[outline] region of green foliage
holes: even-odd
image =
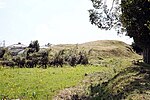
[[[19,68],[26,67],[32,68],[35,67],[40,67],[45,68],[55,66],[59,67],[59,66],[63,67],[63,65],[68,65],[75,66],[79,64],[83,65],[90,64],[96,65],[100,65],[106,61],[103,61],[107,58],[113,58],[117,57],[128,58],[126,57],[134,58],[134,57],[138,58],[141,57],[136,54],[135,53],[130,46],[120,41],[116,41],[108,40],[107,41],[103,40],[104,41],[95,41],[87,43],[75,45],[67,45],[69,48],[66,47],[66,45],[60,45],[62,46],[56,45],[57,46],[52,46],[51,49],[39,49],[41,50],[37,52],[36,53],[34,48],[27,48],[24,53],[25,54],[19,55],[15,56],[17,57],[12,57],[7,50],[4,56],[5,59],[2,59],[8,61],[13,60],[15,63],[16,67],[21,67]]]
[[[150,11],[150,1],[148,0],[113,0],[109,3],[113,2],[110,8],[107,4],[107,0],[91,0],[93,4],[93,8],[95,9],[90,9],[89,12],[90,15],[89,15],[91,23],[91,24],[95,24],[97,26],[102,29],[108,30],[112,28],[117,28],[118,32],[121,33],[125,31],[126,30],[128,36],[133,37],[134,40],[138,45],[143,46],[149,47],[149,45],[146,45],[150,43],[150,35],[149,37],[150,29],[149,27],[150,23],[150,15],[149,17]]]
[[[40,46],[38,42],[38,40],[34,40],[36,41],[32,41],[29,45],[28,47],[31,48],[35,49],[36,53],[37,52],[40,50]]]
[[[0,48],[0,58],[4,58],[3,57],[6,51],[4,48]]]
[[[122,12],[122,22],[127,31],[127,35],[131,37],[133,37],[134,41],[139,47],[143,49],[143,58],[145,63],[150,64],[150,34],[149,35],[150,31],[149,25],[150,19],[150,8],[149,10],[150,6],[150,1],[148,0],[132,0],[129,2],[128,0],[128,4],[126,1],[123,1],[121,2],[122,6],[121,4]]]
[[[128,36],[133,37],[134,41],[140,46],[144,48],[149,46],[150,40],[149,41],[150,35],[149,37],[150,27],[149,29],[150,19],[149,15],[150,13],[150,4],[149,0],[121,0],[121,2],[119,5],[119,0],[113,0],[112,3],[112,7],[109,8],[106,2],[106,0],[91,0],[93,4],[94,9],[89,10],[90,18],[91,23],[96,25],[97,26],[102,29],[106,29],[106,30],[116,27],[119,32],[119,33],[123,31],[121,30],[126,30]]]
[[[150,46],[146,44],[149,44],[150,42],[150,34],[149,36],[150,31],[149,26],[150,18],[149,13],[150,15],[150,2],[147,0],[122,0],[121,4],[122,12],[122,17],[121,15],[123,25],[126,29],[127,30],[127,34],[128,36],[133,37],[134,40],[136,44],[137,44],[143,48],[148,47]]]
[[[119,17],[120,15],[121,10],[119,4],[119,0],[112,0],[108,3],[112,3],[112,5],[110,8],[107,4],[107,0],[91,0],[93,4],[93,9],[90,9],[89,11],[89,15],[91,24],[95,24],[97,27],[102,29],[109,30],[112,28],[114,28],[118,30],[118,32],[121,32],[123,28],[121,26],[122,25]],[[119,28],[121,27],[121,29]]]
[[[143,49],[143,58],[145,63],[150,64],[150,26],[149,28],[150,24],[150,1],[148,0],[121,0],[120,4],[119,1],[120,0],[112,0],[112,6],[109,10],[109,8],[106,2],[108,1],[106,0],[91,0],[93,4],[94,9],[89,10],[89,15],[91,23],[91,24],[95,24],[97,26],[102,29],[108,30],[113,28],[117,28],[119,34],[120,33],[127,32],[126,36],[127,35],[133,38],[135,43],[141,48]]]
[[[138,46],[137,45],[134,41],[131,45],[132,48],[136,53],[141,54],[142,54],[143,50]]]
[[[4,52],[3,58],[4,60],[8,60],[12,59],[12,56],[8,49],[5,49],[5,54]]]

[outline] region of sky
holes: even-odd
[[[90,0],[0,0],[0,44],[4,39],[7,46],[8,45],[15,44],[19,42],[23,44],[28,45],[31,41],[38,40],[41,46],[42,45],[49,43],[54,44],[60,44],[81,43],[98,40],[119,40],[123,41],[127,43],[131,43],[132,41],[133,40],[128,37],[124,36],[118,36],[116,31],[112,30],[110,31],[106,31],[99,29],[94,25],[92,25],[89,21],[89,17],[88,10],[92,8],[92,4]]]

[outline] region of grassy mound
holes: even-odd
[[[64,44],[56,45],[52,46],[53,51],[58,51],[64,49],[71,49],[81,51],[83,50],[86,51],[87,54],[89,59],[90,63],[94,64],[98,64],[101,63],[101,60],[109,58],[113,58],[117,57],[118,59],[118,57],[123,58],[139,58],[139,54],[138,56],[129,45],[123,42],[115,40],[99,40],[97,41],[89,42],[81,44]]]
[[[143,79],[148,76],[148,74],[140,73],[139,75],[138,73],[142,69],[138,68],[136,70],[133,68],[130,69],[129,66],[131,66],[131,59],[141,57],[134,53],[130,46],[121,41],[107,40],[100,40],[102,41],[97,41],[80,44],[72,45],[69,44],[65,45],[55,45],[51,47],[52,51],[56,52],[63,49],[69,49],[81,51],[82,50],[86,51],[87,54],[90,61],[93,65],[79,66],[75,67],[66,66],[62,68],[51,68],[46,69],[36,68],[13,68],[15,69],[8,68],[4,68],[0,67],[0,99],[21,99],[26,100],[33,99],[37,100],[37,99],[41,100],[52,99],[52,97],[57,100],[68,99],[72,100],[73,99],[100,99],[102,98],[107,100],[111,100],[118,96],[118,99],[122,98],[138,98],[135,96],[143,95],[139,92],[138,88],[133,87],[131,92],[129,93],[134,95],[128,95],[128,87],[126,90],[125,88],[135,84],[134,82],[136,78],[135,77],[139,78],[140,81],[142,78],[143,84],[149,87],[149,85],[148,81]],[[145,91],[145,96],[149,97],[148,96],[149,91]],[[60,91],[58,90],[62,90],[57,96],[56,94]],[[140,88],[149,90],[149,88]],[[143,69],[147,71],[148,73],[148,69]],[[142,74],[144,76],[138,76]],[[99,64],[95,66],[94,64]],[[148,84],[144,83],[147,82]],[[125,91],[125,95],[124,92],[122,92]]]
[[[122,57],[122,56],[126,57],[130,57],[134,55],[132,54],[135,54],[131,47],[127,44],[121,41],[113,40],[99,40],[97,41],[89,42],[81,44],[64,44],[56,45],[52,46],[52,49],[56,50],[57,52],[57,50],[68,49],[78,49],[80,52],[80,50],[84,50],[88,52],[86,53],[89,53],[89,55],[95,56],[95,54],[97,54],[96,56],[106,57],[110,57],[114,56],[119,57],[117,56]]]
[[[88,53],[90,60],[93,64],[97,64],[102,67],[106,67],[109,69],[106,71],[101,71],[91,74],[86,75],[85,79],[82,81],[80,85],[73,87],[60,91],[60,93],[54,97],[54,100],[68,99],[69,100],[75,99],[76,100],[80,99],[83,100],[116,100],[127,99],[132,100],[145,99],[149,100],[149,80],[150,79],[144,78],[149,76],[149,70],[144,67],[132,65],[131,62],[133,59],[137,59],[141,58],[140,56],[135,53],[129,45],[125,43],[120,41],[108,40],[103,40],[99,41],[95,41],[81,44],[78,44],[78,46],[79,51],[80,50],[84,49]],[[72,48],[76,46],[77,46],[77,45],[56,45],[55,50],[57,47],[62,48]],[[142,70],[147,72],[146,73],[142,73],[141,71]]]

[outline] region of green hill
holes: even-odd
[[[93,64],[97,64],[101,62],[101,60],[106,59],[119,57],[124,58],[128,58],[126,59],[131,58],[129,59],[139,58],[140,56],[136,54],[130,46],[130,45],[127,44],[121,41],[113,40],[100,40],[96,41],[88,42],[81,44],[64,44],[56,45],[52,46],[52,50],[54,51],[58,51],[64,49],[68,50],[69,49],[81,51],[85,50],[88,55],[89,61]]]
[[[134,60],[141,58],[141,56],[137,55],[128,44],[125,43],[120,41],[109,40],[104,40],[100,41],[97,41],[80,44],[79,43],[79,48],[83,48],[87,51],[92,49],[92,53],[90,55],[91,59],[96,61],[96,62],[100,61],[106,63],[100,63],[102,64],[96,67],[104,67],[109,69],[107,71],[103,71],[95,72],[91,74],[85,74],[85,76],[83,80],[76,86],[62,90],[59,93],[59,94],[54,97],[54,100],[68,99],[69,100],[150,100],[150,66],[145,64],[142,62],[140,62],[135,65],[130,62],[134,59],[136,59]],[[99,57],[103,58],[103,60],[98,60],[98,56]]]
[[[86,52],[90,62],[90,64],[86,65],[78,65],[73,67],[71,66],[65,65],[62,67],[54,67],[50,66],[46,69],[40,68],[17,68],[19,67],[12,68],[0,66],[0,99],[20,99],[27,100],[31,99],[36,100],[51,100],[52,98],[55,100],[114,100],[118,100],[126,98],[130,100],[138,100],[138,98],[149,100],[150,91],[150,82],[149,78],[150,74],[150,70],[142,65],[132,65],[132,60],[141,58],[141,56],[137,55],[128,44],[120,41],[110,40],[99,40],[101,41],[96,41],[79,44],[67,44],[55,45],[51,47],[52,52],[49,54],[55,53],[61,50],[70,50],[76,52],[84,51]]]
[[[57,52],[57,50],[68,49],[75,49],[77,48],[79,50],[84,50],[90,54],[90,55],[94,56],[97,55],[95,56],[110,57],[114,56],[119,57],[132,57],[134,54],[135,56],[135,54],[131,47],[127,44],[121,41],[113,40],[97,40],[99,41],[94,41],[81,44],[64,44],[56,45],[52,46],[52,49],[56,50]]]

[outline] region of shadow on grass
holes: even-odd
[[[89,87],[89,92],[91,93],[85,97],[79,97],[83,100],[118,100],[125,99],[132,95],[133,94],[145,94],[150,95],[145,91],[150,91],[150,66],[145,66],[145,64],[143,63],[139,63],[139,65],[134,65],[125,69],[119,73],[109,80],[93,86],[92,83]],[[78,96],[74,96],[73,95],[72,100],[79,100]]]

